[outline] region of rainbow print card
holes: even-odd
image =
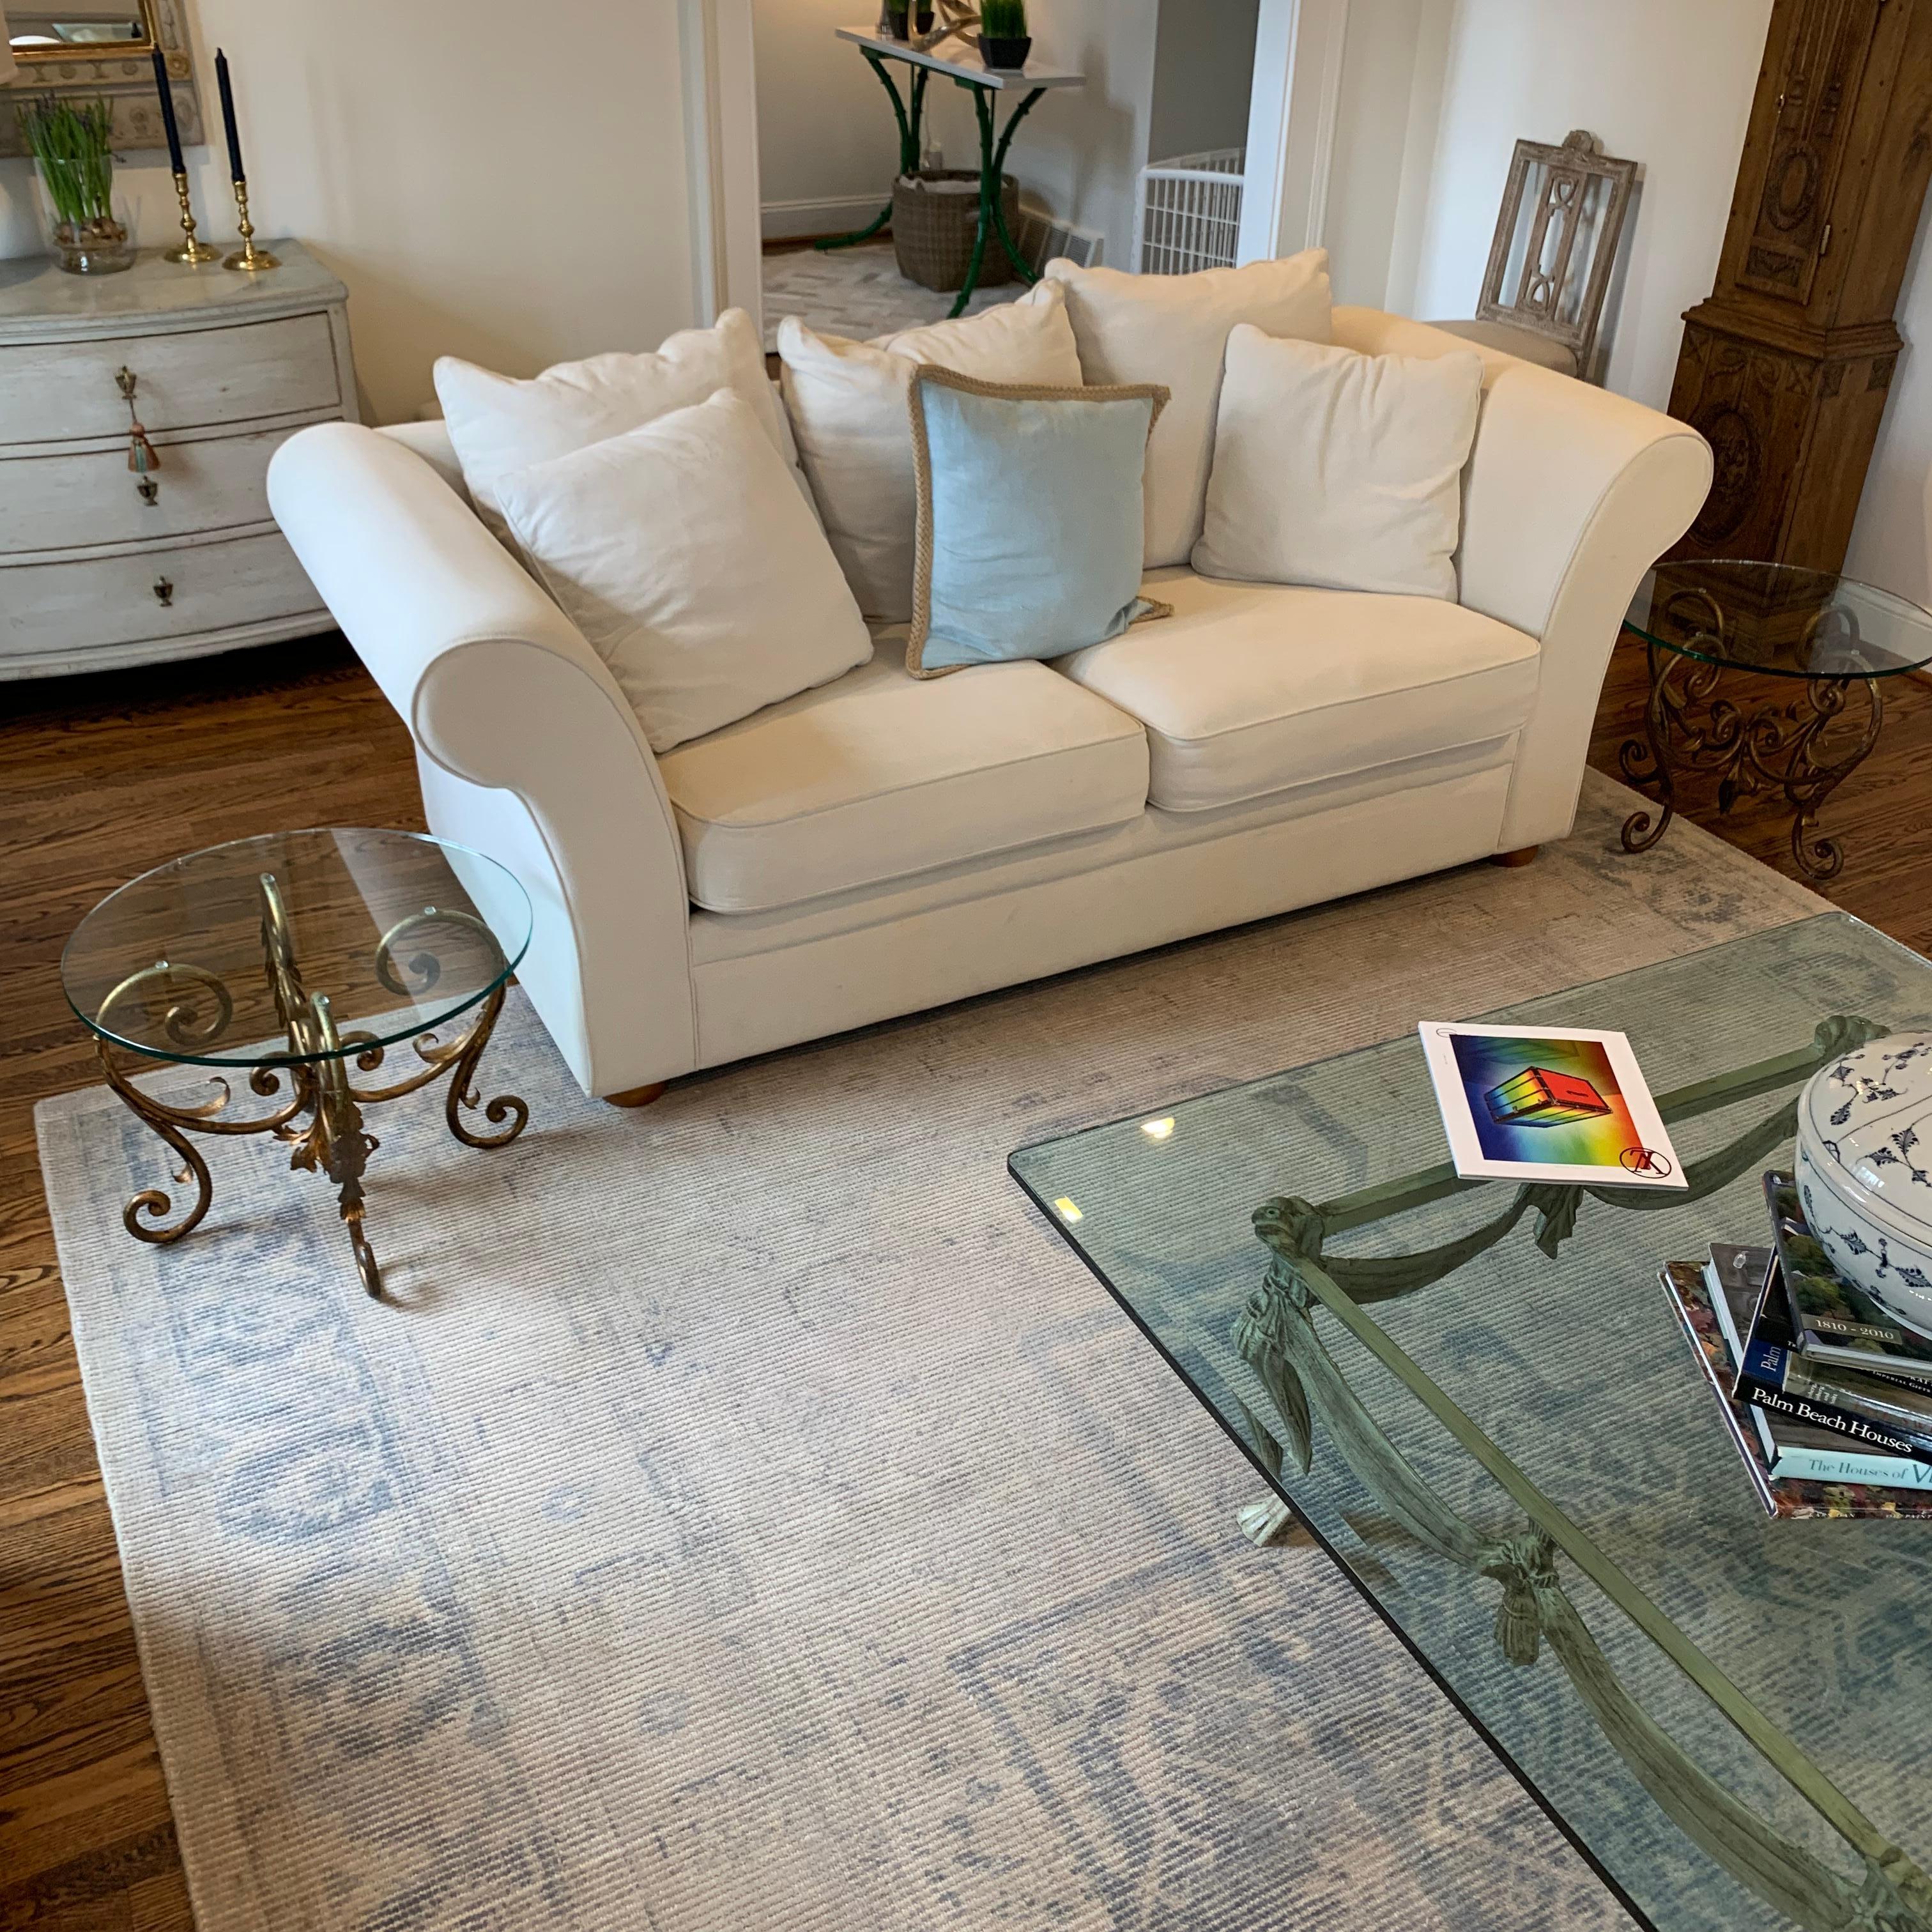
[[[1528,1029],[1424,1022],[1419,1029],[1456,1172],[1462,1177],[1683,1188],[1682,1167],[1624,1034],[1579,1029]]]

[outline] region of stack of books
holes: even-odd
[[[1796,1186],[1787,1173],[1764,1177],[1773,1240],[1768,1246],[1714,1244],[1705,1264],[1672,1264],[1661,1272],[1664,1285],[1684,1323],[1761,1502],[1772,1516],[1932,1517],[1932,1341],[1903,1328],[1837,1273],[1805,1223]]]

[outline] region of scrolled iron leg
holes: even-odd
[[[365,1198],[362,1181],[369,1155],[380,1143],[363,1130],[359,1107],[352,1090],[328,996],[314,993],[308,1000],[316,1044],[326,1056],[316,1062],[314,1112],[310,1130],[296,1145],[290,1166],[312,1171],[320,1168],[338,1187],[339,1213],[350,1233],[359,1277],[367,1294],[380,1298],[382,1287],[381,1274],[363,1226]]]
[[[910,104],[901,96],[880,56],[869,49],[861,49],[865,58],[886,90],[892,105],[900,141],[900,172],[905,175],[916,172],[920,166],[920,122],[927,69],[915,69],[911,83]],[[892,220],[894,205],[890,198],[878,216],[862,229],[816,241],[812,246],[818,252],[832,252],[856,246],[871,239]]]
[[[964,280],[948,319],[962,316],[978,286],[988,246],[997,242],[1023,281],[1030,284],[1038,280],[1037,274],[1024,258],[1006,226],[1000,200],[1005,162],[1018,125],[1045,92],[1034,88],[1016,105],[996,142],[994,114],[991,91],[962,80],[957,83],[972,92],[979,142],[980,179],[978,217],[974,243]]]
[[[159,1188],[146,1189],[133,1196],[123,1207],[122,1220],[128,1232],[142,1242],[162,1246],[180,1240],[201,1222],[212,1204],[212,1178],[206,1162],[178,1125],[124,1076],[113,1063],[105,1042],[97,1040],[98,1054],[110,1084],[132,1113],[167,1146],[179,1162],[172,1172],[178,1185],[192,1179],[196,1190],[194,1202],[172,1226],[154,1226],[173,1210],[172,1197]]]
[[[490,996],[456,1061],[446,1097],[446,1116],[451,1132],[460,1142],[472,1148],[485,1149],[505,1147],[517,1138],[528,1121],[529,1109],[526,1102],[515,1095],[498,1096],[482,1106],[474,1082],[478,1065],[490,1038],[505,997],[500,986]],[[507,1120],[509,1126],[494,1135],[478,1135],[461,1117],[464,1108],[475,1112],[480,1106],[486,1120],[499,1127]]]
[[[1668,759],[1672,698],[1667,687],[1670,667],[1660,663],[1658,648],[1653,644],[1647,647],[1651,692],[1646,710],[1646,738],[1628,740],[1619,749],[1618,764],[1624,778],[1635,787],[1655,793],[1659,811],[1654,821],[1651,812],[1641,810],[1630,814],[1621,829],[1621,843],[1624,850],[1636,854],[1652,849],[1660,839],[1675,814],[1674,786]]]
[[[1883,700],[1877,679],[1848,679],[1822,681],[1808,691],[1812,716],[1796,736],[1783,782],[1787,800],[1793,809],[1790,844],[1795,862],[1808,878],[1822,883],[1835,878],[1844,866],[1844,853],[1834,838],[1817,836],[1818,814],[1826,800],[1864,761],[1876,742],[1882,724]],[[1852,686],[1862,686],[1869,707],[1864,727],[1853,742],[1828,763],[1816,756],[1820,743],[1844,715]]]

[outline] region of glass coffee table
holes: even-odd
[[[324,1173],[335,1186],[363,1288],[380,1296],[381,1274],[364,1228],[364,1172],[376,1142],[362,1127],[363,1108],[401,1097],[447,1076],[446,1118],[455,1138],[475,1148],[505,1146],[523,1130],[529,1108],[514,1095],[480,1102],[475,1079],[509,980],[530,938],[530,903],[514,875],[484,855],[428,836],[384,830],[329,829],[271,835],[207,848],[146,873],[104,898],[76,927],[61,962],[64,990],[75,1013],[94,1034],[100,1064],[112,1089],[176,1156],[176,1184],[194,1186],[194,1199],[175,1220],[170,1196],[157,1187],[135,1195],[122,1213],[129,1233],[148,1243],[176,1242],[201,1223],[213,1198],[209,1167],[189,1136],[273,1135],[290,1145],[292,1167]],[[212,1096],[181,1105],[130,1077],[155,1062],[213,1069]],[[388,1049],[406,1042],[411,1063],[379,1079]],[[262,1105],[238,1107],[232,1072]],[[468,1116],[478,1110],[495,1132],[480,1132]]]
[[[1849,917],[1831,914],[1484,1017],[1627,1031],[1686,1162],[1688,1192],[1460,1181],[1454,1175],[1415,1034],[1018,1150],[1012,1173],[1253,1464],[1259,1495],[1240,1526],[1256,1542],[1312,1532],[1640,1921],[1669,1932],[1791,1922],[1819,1932],[1932,1928],[1932,1521],[1766,1519],[1658,1275],[1669,1262],[1702,1262],[1711,1241],[1764,1241],[1761,1172],[1790,1160],[1796,1096],[1813,1070],[1873,1033],[1932,1028],[1932,964]]]
[[[1632,813],[1622,831],[1625,850],[1645,851],[1660,838],[1675,812],[1676,778],[1694,774],[1717,778],[1719,808],[1727,814],[1739,796],[1781,790],[1792,814],[1790,842],[1796,864],[1814,880],[1834,878],[1845,862],[1837,842],[1817,835],[1817,816],[1826,799],[1868,757],[1882,729],[1883,680],[1932,664],[1932,613],[1893,593],[1839,574],[1757,561],[1694,560],[1659,565],[1644,575],[1627,611],[1624,626],[1646,640],[1650,683],[1644,738],[1626,740],[1618,754],[1622,776],[1654,797],[1660,810]],[[1749,708],[1739,702],[1744,680],[1766,679]]]

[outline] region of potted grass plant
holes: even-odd
[[[1028,34],[1024,0],[981,0],[978,44],[982,62],[989,70],[1008,71],[1023,69],[1030,53],[1031,40]]]
[[[35,160],[52,212],[54,250],[62,268],[78,274],[110,273],[131,267],[134,257],[125,224],[116,217],[112,204],[112,109],[106,100],[76,103],[49,94],[26,103],[17,110],[23,137]]]

